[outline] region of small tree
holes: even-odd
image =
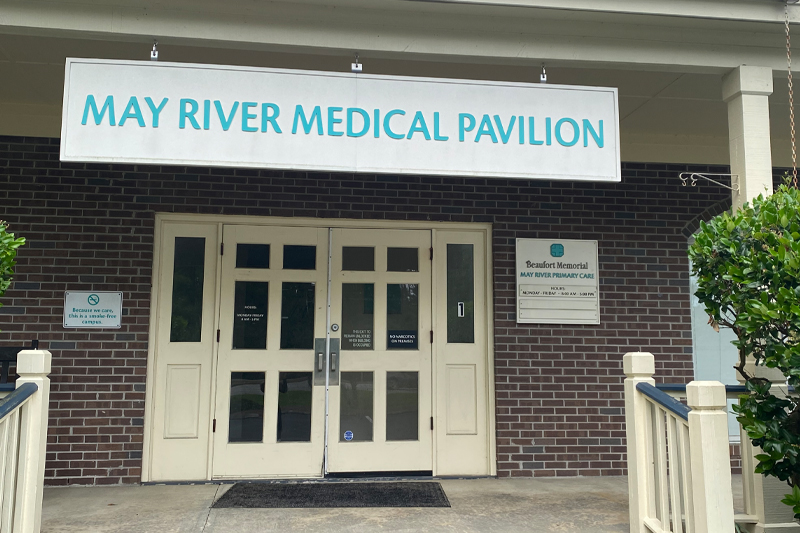
[[[733,343],[738,349],[739,359],[736,368],[746,381],[748,394],[742,396],[740,404],[733,407],[739,421],[754,445],[762,449],[755,472],[774,477],[787,482],[793,491],[782,501],[793,507],[797,519],[800,515],[800,398],[772,395],[768,380],[751,375],[745,367],[748,356],[752,356],[756,364],[780,370],[791,386],[800,392],[800,191],[785,184],[767,199],[761,196],[732,215],[725,213],[703,224],[689,250],[693,273],[698,279],[697,296],[710,316],[709,323],[718,331],[720,326],[731,328],[738,338]]]
[[[13,274],[13,268],[16,264],[15,260],[17,253],[17,249],[25,243],[25,239],[21,237],[15,239],[14,234],[7,231],[7,222],[0,220],[0,297],[3,296],[10,285]],[[0,301],[0,308],[3,305]]]

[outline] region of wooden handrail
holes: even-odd
[[[24,383],[7,396],[0,401],[0,421],[1,421],[29,399],[34,394],[37,392],[39,387],[34,383]]]
[[[638,383],[636,389],[643,394],[666,409],[670,412],[683,419],[688,421],[688,416],[691,409],[651,384],[647,383]]]

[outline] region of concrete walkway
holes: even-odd
[[[598,478],[540,479],[485,479],[440,481],[451,503],[452,508],[245,509],[210,509],[211,504],[232,485],[130,486],[50,488],[45,489],[42,532],[81,532],[103,533],[110,532],[166,532],[241,533],[277,531],[357,531],[361,533],[372,531],[408,532],[414,531],[483,532],[628,532],[627,478]]]

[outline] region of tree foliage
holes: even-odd
[[[718,330],[720,326],[731,328],[735,334],[739,357],[736,369],[745,378],[748,392],[734,408],[738,420],[754,444],[764,451],[757,456],[758,464],[755,471],[787,482],[793,489],[783,502],[793,507],[796,518],[800,515],[800,398],[772,393],[770,381],[750,374],[745,366],[749,355],[757,364],[780,370],[791,386],[800,391],[800,191],[785,184],[767,198],[760,196],[733,215],[725,213],[703,224],[689,250],[693,273],[698,280],[697,296],[708,312],[711,326]]]
[[[15,260],[17,253],[17,249],[25,243],[25,238],[15,238],[14,234],[7,231],[7,225],[5,221],[0,220],[0,297],[2,297],[10,285],[13,274],[13,268],[16,264]],[[0,303],[1,308],[3,303]]]

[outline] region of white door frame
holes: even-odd
[[[484,475],[496,475],[494,340],[494,323],[492,225],[487,223],[466,223],[392,220],[367,220],[220,215],[155,213],[154,229],[153,260],[147,366],[142,467],[141,481],[146,482],[155,481],[152,476],[153,442],[152,426],[154,415],[155,360],[157,355],[156,339],[160,327],[170,327],[159,320],[159,290],[162,283],[162,263],[161,252],[164,227],[169,224],[217,225],[218,242],[222,241],[222,224],[230,224],[273,226],[324,227],[375,229],[418,229],[478,233],[482,235],[485,248],[484,279],[483,278],[486,324],[486,355],[485,392],[487,400],[485,408],[487,462]],[[218,303],[220,296],[221,256],[217,253],[214,320],[213,329],[219,329],[219,308]],[[434,253],[433,291],[435,295],[442,268],[446,268],[445,253]],[[435,298],[432,311],[434,331],[441,335],[446,333],[446,318],[442,321]],[[213,440],[209,426],[209,448],[207,457],[206,480],[211,480],[211,468]],[[436,412],[438,378],[434,376],[432,387],[433,410]],[[433,440],[434,453],[433,472],[437,476],[437,439],[434,431]],[[207,408],[212,409],[215,401],[216,379],[215,373],[211,385],[211,403]],[[214,343],[211,368],[217,369],[218,344]],[[435,345],[431,362],[436,369],[437,355]]]

